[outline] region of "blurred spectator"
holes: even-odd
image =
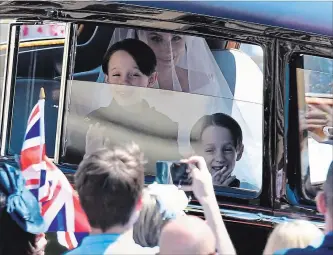
[[[191,216],[186,216],[186,217],[173,220],[168,223],[163,229],[160,239],[160,254],[163,255],[173,254],[204,255],[211,255],[216,254],[216,240],[214,235],[211,229],[205,222],[205,221],[197,217]]]
[[[138,146],[134,144],[125,148],[103,149],[97,151],[86,157],[80,164],[75,176],[75,185],[79,195],[81,204],[87,216],[92,229],[91,234],[83,239],[81,245],[77,248],[67,253],[71,255],[78,254],[82,255],[87,254],[156,254],[159,250],[148,248],[144,248],[134,243],[133,236],[133,226],[139,216],[143,203],[142,198],[142,194],[144,182],[144,165],[145,161],[141,152]]]
[[[316,200],[317,204],[317,210],[325,216],[325,235],[322,240],[318,245],[312,244],[307,247],[303,249],[299,248],[284,250],[277,251],[274,255],[292,255],[290,254],[296,255],[301,254],[305,255],[308,254],[325,255],[332,254],[333,246],[333,160],[328,171],[326,180],[324,184],[324,189],[318,193]]]
[[[0,255],[43,255],[45,248],[47,242],[45,238],[45,226],[44,221],[40,213],[40,208],[36,199],[30,191],[25,188],[25,183],[21,171],[17,170],[13,167],[3,163],[0,168],[0,249]]]
[[[311,244],[313,241],[323,237],[322,231],[313,224],[307,221],[299,220],[294,221],[281,223],[275,227],[268,240],[263,255],[270,255],[277,251],[282,249],[293,248],[304,248]]]
[[[139,219],[137,221],[134,225],[133,234],[134,241],[144,247],[157,247],[162,227],[171,219],[175,219],[179,216],[185,215],[184,211],[188,204],[188,199],[184,191],[180,190],[174,185],[168,185],[153,183],[144,190],[143,201],[143,207],[140,213]]]
[[[199,254],[204,255],[211,254],[215,254],[215,249],[221,255],[227,255],[236,254],[235,250],[223,221],[215,195],[213,184],[212,177],[208,169],[204,158],[199,156],[194,156],[182,162],[188,163],[190,169],[188,169],[190,175],[192,179],[192,187],[183,187],[184,190],[191,190],[197,199],[203,207],[206,223],[203,222],[198,219],[185,219],[187,216],[182,219],[179,218],[174,221],[170,221],[162,230],[160,241],[160,254]],[[213,234],[211,235],[204,224],[208,224]],[[186,242],[186,238],[192,242]],[[212,250],[212,245],[216,247]],[[185,239],[181,239],[183,235]],[[197,252],[193,253],[196,250],[197,248]]]

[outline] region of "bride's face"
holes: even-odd
[[[171,65],[178,62],[185,52],[185,37],[180,35],[158,32],[144,32],[147,39],[147,44],[151,47],[154,52],[156,56],[158,65]]]

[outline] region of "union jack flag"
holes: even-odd
[[[86,216],[80,204],[78,196],[62,171],[46,156],[45,147],[45,135],[44,112],[45,96],[42,88],[40,100],[33,108],[28,120],[25,136],[21,153],[20,162],[22,173],[26,180],[26,185],[39,201],[41,205],[41,213],[47,226],[49,232],[58,232],[58,239],[60,243],[70,249],[76,247],[81,241],[83,236],[87,235],[90,231],[90,226]]]

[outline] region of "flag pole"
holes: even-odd
[[[43,139],[40,140],[40,160],[42,163],[43,159],[43,154],[45,153],[44,149],[45,143],[45,136],[44,111],[45,93],[44,89],[42,86],[40,90],[39,101],[38,103],[40,108],[41,113],[40,130],[41,134],[40,134]],[[44,101],[41,101],[42,100]]]
[[[40,92],[39,99],[45,99],[45,92],[43,87],[41,87]]]

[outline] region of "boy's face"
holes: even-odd
[[[147,87],[149,84],[149,77],[143,74],[140,70],[132,56],[125,51],[119,50],[112,54],[109,61],[108,68],[108,74],[106,78],[107,83],[123,85],[127,85],[139,87]]]
[[[132,56],[125,51],[119,50],[112,54],[109,61],[108,68],[108,74],[105,78],[105,82],[111,84],[115,84],[115,86],[112,86],[112,91],[113,95],[119,104],[123,105],[130,104],[134,104],[141,99],[140,95],[140,90],[136,90],[131,88],[130,86],[141,87],[151,87],[155,84],[156,80],[156,72],[150,76],[144,75],[140,70]],[[118,85],[130,85],[128,86],[116,86]]]
[[[240,159],[238,152],[235,146],[232,136],[231,132],[226,128],[218,126],[208,126],[203,132],[201,138],[203,154],[202,154],[207,164],[208,168],[212,175],[218,172],[223,172],[229,177],[234,169],[236,161]],[[219,183],[213,183],[217,185]]]

